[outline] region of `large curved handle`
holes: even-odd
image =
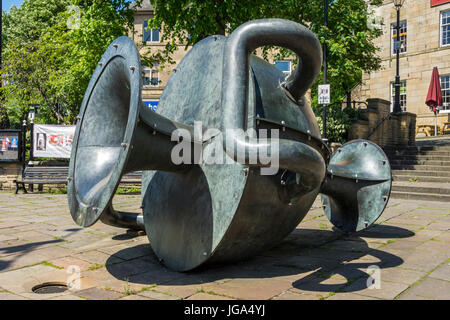
[[[320,43],[314,33],[302,25],[288,20],[280,19],[262,19],[248,22],[238,27],[227,39],[224,52],[223,63],[222,106],[224,114],[224,128],[242,129],[244,125],[248,100],[249,66],[249,56],[258,47],[271,45],[284,47],[293,50],[298,56],[301,61],[298,68],[286,79],[285,87],[297,101],[309,89],[320,72],[322,57],[322,51]]]
[[[291,49],[301,58],[301,68],[297,69],[287,80],[285,87],[292,95],[297,100],[306,92],[320,72],[322,53],[319,41],[312,32],[302,25],[291,21],[280,19],[263,19],[248,22],[237,28],[226,40],[223,61],[222,94],[222,107],[224,115],[222,124],[225,134],[223,144],[226,153],[233,159],[241,164],[253,167],[263,167],[268,165],[259,155],[268,155],[275,156],[278,160],[278,167],[297,173],[302,179],[301,184],[308,190],[316,189],[323,181],[325,174],[325,162],[322,155],[312,147],[298,141],[271,138],[264,141],[238,133],[244,131],[248,98],[249,70],[250,53],[260,46],[269,45],[276,45]],[[251,158],[256,155],[256,159]]]

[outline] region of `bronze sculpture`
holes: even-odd
[[[173,72],[162,95],[157,112],[153,112],[141,102],[141,79],[139,54],[133,42],[126,37],[118,38],[109,46],[95,71],[85,95],[75,135],[69,172],[68,197],[72,217],[79,225],[88,227],[99,219],[105,223],[126,228],[145,229],[155,253],[166,266],[177,271],[189,271],[205,263],[231,261],[245,258],[278,243],[296,227],[305,216],[320,191],[326,215],[337,228],[347,232],[359,231],[371,225],[383,212],[390,194],[392,180],[389,162],[383,151],[373,143],[361,140],[349,142],[332,155],[327,145],[322,142],[318,126],[310,105],[304,96],[320,71],[322,56],[320,43],[311,31],[296,22],[279,19],[262,19],[248,22],[237,28],[229,37],[211,36],[197,43],[188,53]],[[118,212],[112,208],[112,198],[124,173],[143,169],[143,215]],[[282,46],[292,50],[299,56],[299,66],[286,80],[283,73],[267,62],[251,54],[255,48],[266,45]]]

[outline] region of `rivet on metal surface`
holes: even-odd
[[[113,47],[117,49],[118,48],[118,44],[113,44]]]
[[[386,163],[386,160],[382,160],[383,165],[387,164]]]
[[[93,207],[92,210],[94,213],[98,213],[98,209],[99,210],[97,207]]]
[[[249,172],[249,168],[244,168],[243,171],[245,175],[246,176],[247,176]]]
[[[387,196],[383,196],[383,200],[386,201],[387,201],[388,196],[387,198]]]
[[[125,149],[126,147],[127,149],[128,144],[126,143],[121,143],[121,147]]]
[[[207,252],[203,252],[203,256],[208,256],[208,253]]]
[[[366,229],[368,226],[368,221],[366,221],[364,222]]]
[[[134,72],[136,69],[136,67],[134,66],[130,66],[130,70],[132,70]]]
[[[281,180],[281,185],[284,185],[282,186],[286,185],[286,181],[285,180]]]
[[[100,67],[104,65],[102,64],[104,63],[100,62],[98,64]]]
[[[282,126],[282,131],[285,132],[285,128],[286,130],[285,125],[285,121],[281,121],[281,123],[283,127]]]
[[[68,182],[72,181],[73,178],[72,177],[68,177],[67,180]]]
[[[367,142],[363,142],[363,145],[366,147],[368,145]]]

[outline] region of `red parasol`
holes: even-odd
[[[437,115],[439,112],[439,106],[442,106],[442,93],[439,78],[438,68],[434,67],[433,69],[432,76],[427,96],[425,104],[426,103],[430,108],[430,110],[434,112],[435,118],[435,137],[437,134]]]
[[[425,103],[429,106],[431,111],[439,113],[439,106],[442,106],[442,93],[439,78],[438,68],[434,67],[433,69],[431,81]]]

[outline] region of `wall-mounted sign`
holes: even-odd
[[[318,88],[318,102],[323,105],[326,104],[330,104],[330,86],[329,84],[325,84],[323,85],[319,85]]]
[[[157,109],[159,101],[143,101],[143,102],[147,107],[151,108],[151,110],[155,112]]]
[[[431,6],[435,6],[447,3],[450,3],[450,0],[431,0]]]
[[[52,125],[48,125],[34,124],[33,143],[33,157],[58,158],[70,158],[73,139],[76,126]]]
[[[0,130],[0,162],[9,162],[20,161],[21,141],[21,134],[20,130]]]

